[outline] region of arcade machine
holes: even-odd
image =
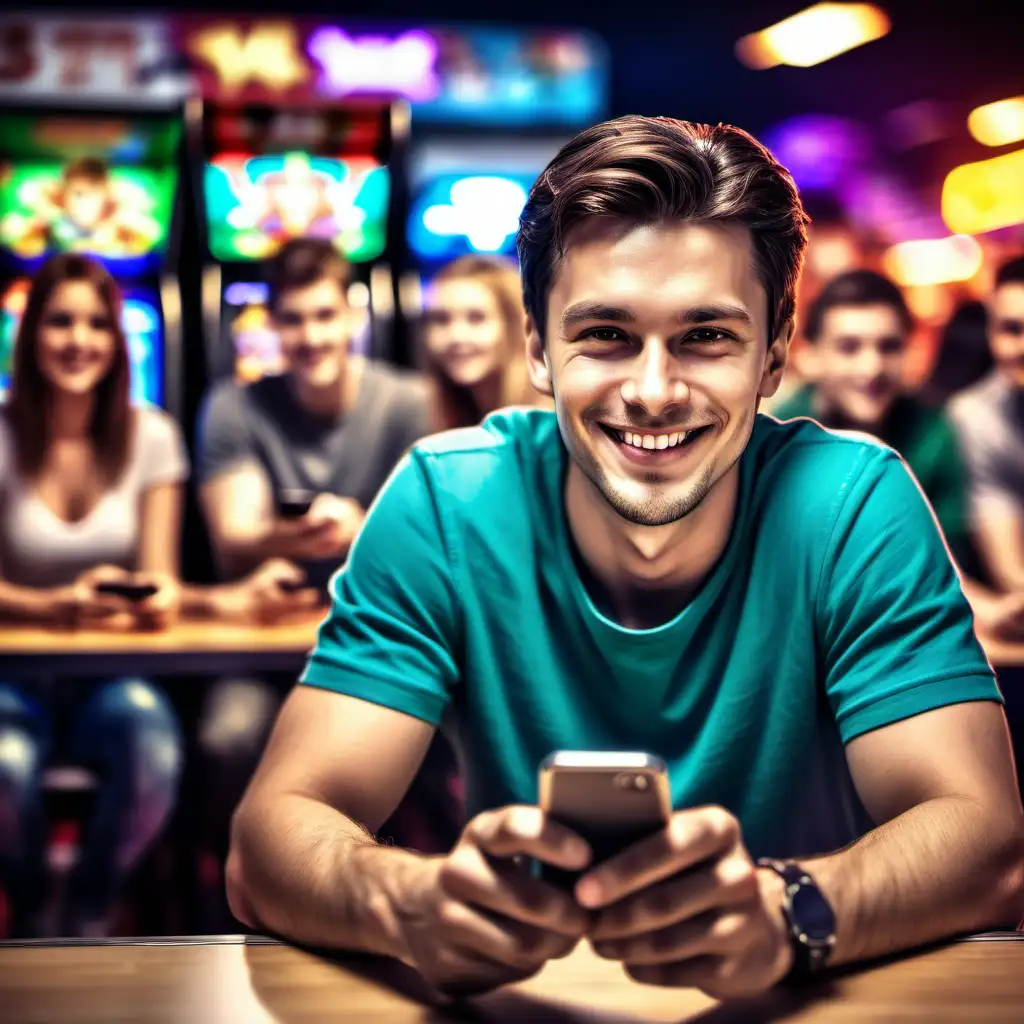
[[[601,119],[606,106],[607,85],[603,46],[591,35],[567,31],[453,27],[431,31],[438,43],[438,93],[427,101],[413,104],[410,162],[410,208],[406,238],[415,263],[402,277],[399,292],[404,316],[414,322],[421,310],[421,288],[443,264],[468,253],[500,254],[515,260],[515,238],[520,214],[534,180],[558,150],[577,130]]]
[[[174,406],[177,396],[165,370],[169,354],[179,350],[178,323],[180,304],[168,260],[177,178],[176,158],[180,123],[170,119],[104,119],[19,113],[0,120],[0,137],[4,155],[0,183],[0,271],[3,275],[0,321],[0,397],[8,387],[14,341],[32,275],[45,259],[57,252],[81,252],[102,261],[118,281],[123,293],[123,323],[129,344],[132,400]]]
[[[202,197],[200,233],[205,237],[206,259],[201,280],[208,377],[211,381],[230,376],[243,383],[281,371],[280,354],[266,305],[267,289],[263,276],[263,262],[291,237],[328,238],[355,268],[349,301],[365,312],[364,329],[354,342],[355,349],[384,358],[392,357],[394,286],[388,262],[392,181],[390,164],[409,118],[403,104],[368,100],[326,101],[312,92],[284,94],[277,100],[267,86],[251,95],[226,94],[209,73],[200,76],[205,94],[190,101],[187,118],[193,165],[197,172],[196,193]]]

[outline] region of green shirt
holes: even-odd
[[[881,429],[875,432],[881,441],[895,450],[906,462],[919,483],[934,511],[953,554],[963,564],[971,562],[968,502],[968,479],[960,451],[955,426],[943,412],[929,407],[913,397],[901,396],[894,404]],[[781,421],[807,416],[828,426],[832,424],[820,420],[814,410],[815,389],[808,385],[777,406],[771,414]]]
[[[842,747],[854,737],[930,709],[964,701],[1001,699],[992,674],[974,635],[971,614],[927,505],[897,455],[874,441],[827,431],[805,420],[785,425],[759,415],[741,462],[737,515],[726,549],[692,601],[673,620],[653,629],[626,629],[598,611],[578,573],[562,498],[567,458],[552,412],[519,410],[493,414],[481,427],[450,432],[417,444],[398,467],[370,511],[346,564],[332,579],[333,602],[302,682],[355,696],[449,728],[463,756],[469,811],[537,799],[537,764],[556,749],[641,750],[660,755],[669,764],[675,808],[717,803],[737,814],[752,854],[793,856],[834,849],[866,831],[871,825],[855,798]]]

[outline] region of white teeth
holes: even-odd
[[[674,433],[669,435],[668,446],[674,446],[686,435],[683,433]]]
[[[648,434],[643,436],[643,448],[653,450],[656,446],[656,438],[652,435]]]
[[[618,431],[617,435],[622,442],[633,447],[649,450],[663,450],[686,441],[692,431],[686,431],[667,434],[644,434],[627,431]]]
[[[656,442],[656,446],[659,450],[666,449],[669,445],[670,439],[669,435],[662,434],[657,437]]]

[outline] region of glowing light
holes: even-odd
[[[968,116],[967,124],[970,134],[979,142],[988,146],[1000,146],[1019,141],[1024,138],[1024,95],[987,104],[977,108]]]
[[[266,283],[237,281],[230,284],[224,289],[224,301],[230,305],[238,306],[249,305],[263,305],[269,300],[269,287]]]
[[[424,211],[422,221],[427,230],[438,235],[464,235],[473,249],[482,252],[498,252],[503,248],[508,237],[516,232],[520,215],[528,197],[522,186],[507,178],[492,176],[465,177],[455,182],[450,189],[450,203],[431,206]]]
[[[764,140],[777,159],[788,169],[801,189],[831,189],[851,168],[867,162],[872,150],[872,143],[863,126],[849,119],[828,115],[808,114],[789,118],[770,129]]]
[[[736,55],[741,62],[754,69],[766,69],[782,64],[800,67],[812,66],[886,35],[890,28],[890,20],[882,10],[872,4],[862,3],[818,3],[761,31],[742,37],[736,44]]]
[[[980,269],[983,259],[982,249],[974,239],[966,235],[955,235],[945,238],[902,242],[891,247],[884,255],[883,262],[886,272],[901,286],[927,286],[969,280]]]
[[[310,37],[307,46],[310,56],[319,63],[323,71],[322,87],[325,92],[337,95],[357,93],[380,93],[403,96],[414,101],[430,100],[438,93],[439,85],[435,68],[438,50],[436,41],[424,32],[412,31],[393,39],[377,36],[350,37],[338,27],[321,27]]]
[[[962,165],[952,170],[947,176],[943,185],[941,206],[943,219],[951,231],[967,234],[977,234],[1024,223],[1024,149],[979,162]]]
[[[301,84],[307,79],[308,71],[299,47],[295,28],[287,22],[265,22],[257,25],[246,35],[234,24],[217,24],[201,29],[190,42],[189,48],[193,54],[212,66],[225,89],[234,90],[252,81],[274,90],[286,90]]]

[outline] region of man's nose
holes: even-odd
[[[660,344],[646,346],[634,363],[630,373],[622,388],[623,399],[629,404],[641,406],[651,416],[661,415],[666,408],[687,401],[689,389],[679,375],[679,368],[666,347]]]

